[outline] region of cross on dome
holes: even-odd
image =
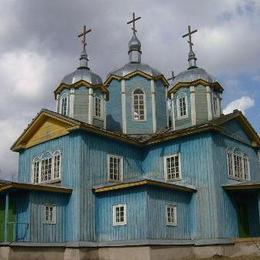
[[[82,34],[81,32],[78,36],[80,39],[82,36],[82,41],[81,39],[83,46],[83,50],[84,52],[87,44],[86,38],[86,35],[92,31],[93,30],[89,29],[87,31],[86,26],[87,25],[84,25],[82,30]]]
[[[188,62],[189,60],[189,68],[193,68],[198,66],[196,66],[196,61],[197,59],[194,52],[192,47],[194,44],[192,42],[192,34],[196,33],[198,30],[196,29],[192,31],[191,28],[190,24],[188,27],[188,33],[187,33],[182,36],[183,38],[188,37],[188,41],[187,41],[189,45],[190,50],[189,53]]]
[[[133,12],[133,19],[127,22],[127,24],[131,24],[132,22],[133,26],[131,29],[133,30],[134,33],[138,32],[137,31],[135,26],[135,22],[140,19],[142,18],[140,17],[135,17],[135,12]]]

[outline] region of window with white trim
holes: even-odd
[[[138,121],[142,121],[145,120],[146,109],[145,104],[145,96],[144,92],[140,89],[135,89],[133,93],[133,119]]]
[[[102,101],[101,97],[96,96],[94,100],[94,116],[98,118],[102,118]]]
[[[164,157],[164,161],[165,177],[167,181],[177,180],[181,178],[181,167],[180,154],[175,154],[173,155]]]
[[[51,181],[56,180],[60,180],[61,176],[61,155],[60,151],[56,151],[53,153],[48,153],[50,152],[41,155],[41,156],[34,158],[32,162],[32,182],[35,183],[42,183]]]
[[[33,183],[39,183],[40,181],[40,160],[39,158],[35,158],[33,161]]]
[[[227,152],[227,159],[228,175],[231,179],[232,178],[239,180],[250,180],[250,168],[249,159],[247,155],[235,149],[235,150]]]
[[[56,205],[44,205],[44,209],[43,207],[44,213],[43,211],[44,219],[44,223],[47,224],[56,224]]]
[[[187,118],[188,116],[188,108],[187,99],[187,95],[182,95],[179,97],[177,97],[177,117],[178,119]]]
[[[69,102],[69,96],[66,94],[62,96],[60,100],[60,113],[63,115],[67,116],[68,114],[69,106],[68,108]]]
[[[213,113],[216,117],[219,113],[219,99],[217,95],[215,94],[214,93],[212,97],[213,109]]]
[[[114,226],[119,225],[125,225],[127,224],[126,215],[126,204],[116,204],[118,205],[113,205],[113,224]]]
[[[167,225],[169,225],[176,226],[177,224],[177,207],[176,205],[168,204],[166,206],[166,221]]]
[[[58,151],[54,153],[53,156],[54,160],[53,158],[54,163],[53,174],[53,179],[60,179],[60,170],[61,160],[61,156],[59,151]]]
[[[123,179],[123,158],[120,156],[113,155],[109,154],[108,157],[108,181],[112,181],[110,182],[117,181],[122,181]]]

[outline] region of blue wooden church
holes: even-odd
[[[132,21],[133,25],[133,33],[128,45],[128,62],[120,68],[109,73],[105,81],[89,68],[86,47],[86,26],[79,37],[83,37],[83,48],[77,69],[64,77],[54,92],[56,111],[42,109],[35,117],[10,149],[19,153],[18,182],[0,181],[0,244],[19,245],[78,247],[94,247],[170,245],[188,246],[223,244],[231,243],[235,237],[260,237],[260,138],[243,114],[237,110],[225,116],[222,112],[222,95],[224,90],[220,83],[204,69],[197,66],[191,36],[194,31],[188,26],[189,47],[188,68],[168,81],[161,72],[142,62],[142,54],[141,43],[137,36],[135,21],[139,19],[134,16]]]

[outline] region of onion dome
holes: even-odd
[[[88,59],[87,54],[85,50],[83,50],[80,57],[79,62],[80,60],[80,66],[73,72],[67,75],[62,79],[61,83],[69,84],[73,84],[81,80],[83,80],[93,85],[100,84],[102,84],[102,80],[100,76],[90,70],[88,66]]]
[[[128,55],[129,53],[129,62],[132,63],[140,63],[141,61],[141,53],[142,55],[141,47],[141,43],[137,37],[135,32],[134,32],[132,37],[129,42],[128,46],[129,48]]]

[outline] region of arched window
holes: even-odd
[[[68,115],[69,107],[68,109],[69,103],[69,98],[68,94],[65,94],[61,97],[60,102],[60,113],[63,115],[68,116]]]
[[[176,101],[177,103],[177,117],[178,119],[187,118],[188,116],[188,107],[187,96],[186,94],[182,94],[178,96]]]
[[[50,181],[52,178],[52,154],[48,153],[47,153],[42,156],[41,165],[41,182],[43,182]]]
[[[60,170],[61,160],[61,156],[60,151],[56,151],[55,153],[54,151],[53,158],[53,178],[54,180],[59,179],[60,179]]]
[[[40,158],[37,157],[33,159],[32,170],[33,170],[32,181],[34,183],[39,183],[40,181]]]
[[[138,121],[145,120],[145,114],[146,110],[145,103],[145,96],[144,92],[140,89],[135,89],[133,93],[133,119]]]

